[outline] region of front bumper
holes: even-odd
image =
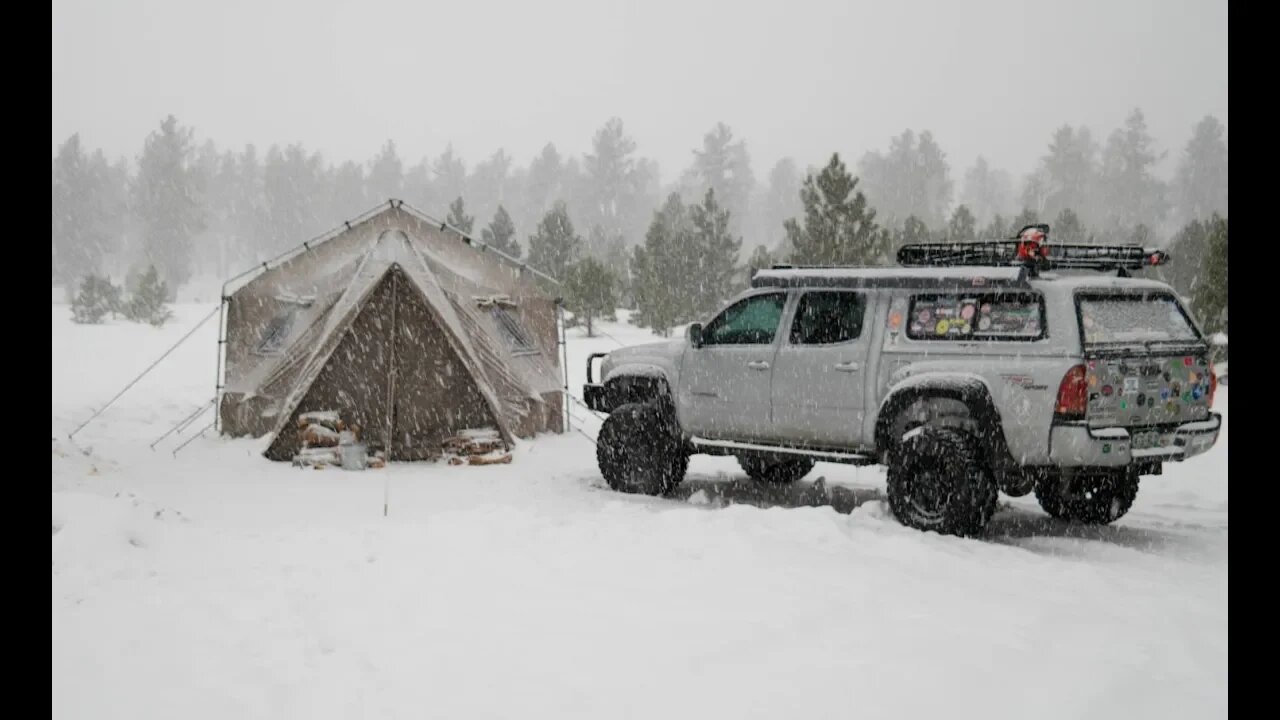
[[[1216,443],[1221,429],[1222,421],[1220,413],[1211,413],[1206,420],[1165,428],[1095,428],[1083,423],[1057,425],[1052,428],[1050,438],[1050,459],[1053,464],[1066,467],[1105,466],[1123,466],[1132,463],[1153,463],[1181,461],[1204,453]]]
[[[612,412],[614,403],[608,388],[604,385],[587,383],[583,387],[583,398],[586,405],[592,410],[597,412],[608,413]]]

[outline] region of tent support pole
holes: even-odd
[[[398,283],[398,274],[392,274],[391,296],[391,317],[389,331],[390,338],[389,349],[389,377],[386,407],[385,428],[387,462],[391,462],[391,455],[394,442],[394,409],[397,373],[396,333],[397,325]],[[388,516],[389,498],[389,473],[384,473],[384,517]]]
[[[571,417],[569,413],[569,384],[567,346],[567,329],[564,314],[563,300],[557,299],[557,310],[559,326],[559,341],[562,351],[562,366],[564,386],[564,393],[562,399],[562,405],[564,429],[566,432],[571,429]]]
[[[121,390],[105,404],[71,432],[68,436],[69,440],[109,407],[188,339],[206,322],[213,317],[214,313],[220,311],[221,305],[207,315],[171,347],[141,373],[132,380]]]
[[[224,283],[219,310],[219,327],[217,343],[217,354],[215,384],[215,393],[213,401],[215,407],[214,424],[215,433],[220,430],[220,412],[215,411],[219,405],[223,386],[223,370],[226,342],[226,310],[229,299],[225,292],[225,285]]]

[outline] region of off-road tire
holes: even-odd
[[[752,480],[779,485],[791,484],[801,479],[813,469],[816,463],[812,459],[804,458],[770,459],[756,456],[738,456],[737,460],[741,468]]]
[[[608,486],[616,491],[652,495],[668,494],[683,480],[688,464],[688,457],[674,419],[669,410],[656,403],[631,403],[616,408],[603,423],[597,438],[597,459],[599,468]]]
[[[983,459],[985,455],[972,435],[956,428],[925,426],[911,431],[900,443],[889,459],[887,478],[887,491],[890,508],[897,519],[906,526],[921,530],[931,530],[944,534],[968,536],[980,534],[995,512],[998,496],[997,483]]]
[[[1059,519],[1097,525],[1109,524],[1127,513],[1135,499],[1139,488],[1140,475],[1135,467],[1127,466],[1120,468],[1093,468],[1077,471],[1064,486],[1062,473],[1058,472],[1047,475],[1036,483],[1035,494],[1040,506],[1050,515]]]

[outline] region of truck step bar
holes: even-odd
[[[697,451],[717,455],[749,454],[764,455],[786,455],[806,457],[819,461],[857,465],[870,465],[879,462],[876,458],[858,453],[828,450],[820,450],[792,447],[693,437],[689,441]]]

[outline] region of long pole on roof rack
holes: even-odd
[[[207,315],[163,354],[130,382],[105,404],[71,432],[68,436],[69,440],[94,419],[100,415],[131,388],[163,361],[167,357],[187,340],[217,312],[221,309],[220,305]]]

